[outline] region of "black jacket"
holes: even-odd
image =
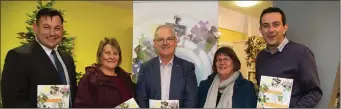
[[[235,80],[235,84],[233,88],[232,107],[233,108],[256,108],[257,102],[257,98],[255,90],[253,83],[243,78],[241,74],[240,74],[238,78]],[[215,76],[218,73],[213,73],[205,80],[201,81],[198,90],[198,104],[197,108],[203,108],[205,104],[208,91],[213,81]]]
[[[61,84],[60,78],[58,73],[52,62],[46,53],[36,40],[31,42],[31,43],[9,50],[5,59],[4,68],[2,72],[1,88],[2,92],[2,100],[4,108],[37,108],[37,85],[56,85]],[[72,103],[73,103],[76,90],[76,79],[75,66],[73,60],[71,56],[64,53],[59,52],[67,68],[68,73],[70,82],[71,96]]]

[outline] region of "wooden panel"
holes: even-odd
[[[330,95],[330,99],[328,107],[331,108],[335,108],[335,105],[334,104],[336,100],[337,94],[339,92],[340,86],[340,62],[339,64],[336,75],[334,82],[334,85],[331,96]]]

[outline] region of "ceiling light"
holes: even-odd
[[[236,1],[236,5],[242,7],[250,7],[255,5],[259,2],[257,1]]]

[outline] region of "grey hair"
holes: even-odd
[[[154,40],[158,35],[159,28],[160,29],[165,27],[171,29],[173,36],[174,37],[176,37],[175,30],[173,29],[174,28],[169,25],[165,24],[163,25],[159,25],[156,29],[154,33]]]

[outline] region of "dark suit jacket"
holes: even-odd
[[[169,97],[170,100],[179,100],[180,108],[193,108],[196,106],[197,102],[197,81],[195,73],[195,69],[194,64],[178,57],[174,56],[173,61],[172,71],[171,78]],[[140,107],[143,108],[148,108],[149,106],[149,99],[161,100],[161,89],[160,68],[160,64],[159,57],[155,57],[142,65],[141,69],[139,73],[138,78],[136,94],[136,100]]]
[[[243,78],[244,77],[240,74],[238,78],[235,80],[235,84],[233,88],[232,107],[233,108],[256,108],[257,102],[257,98],[255,88],[252,82],[249,81]],[[213,74],[209,75],[207,79],[200,82],[200,85],[198,89],[198,104],[197,108],[203,108],[205,104],[208,92],[209,89],[213,81],[215,76],[218,73],[211,73]]]
[[[37,85],[52,85],[61,84],[60,78],[58,73],[52,62],[46,53],[36,40],[31,42],[31,43],[9,50],[5,59],[4,70],[3,68],[2,75],[1,85],[3,106],[5,108],[15,107],[20,108],[37,108]],[[73,104],[75,93],[76,87],[76,79],[75,66],[73,60],[71,56],[64,53],[59,52],[67,68],[70,82],[71,94],[71,101]]]

